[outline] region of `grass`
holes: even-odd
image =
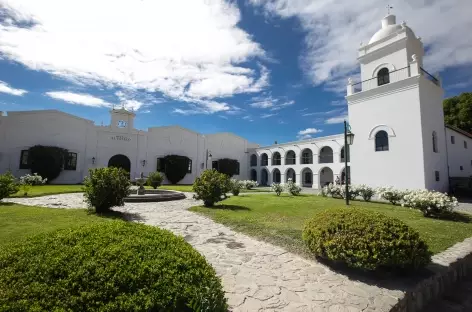
[[[10,243],[17,243],[31,235],[50,232],[57,230],[90,224],[92,222],[105,222],[110,219],[103,218],[92,214],[88,214],[85,209],[57,209],[25,206],[16,204],[0,203],[0,247]]]
[[[28,197],[34,197],[47,195],[51,195],[65,193],[73,193],[82,192],[82,185],[40,185],[38,186],[32,186],[28,193]],[[20,187],[20,191],[9,197],[25,197]]]
[[[272,194],[261,194],[257,196],[234,196],[222,202],[214,208],[192,207],[190,210],[203,214],[218,222],[226,225],[236,230],[265,241],[281,246],[290,251],[304,255],[309,254],[301,238],[304,223],[318,211],[322,209],[344,206],[343,200],[307,195],[293,197],[283,193],[280,197]],[[472,235],[472,217],[460,214],[462,221],[453,221],[425,218],[421,212],[388,204],[353,201],[352,206],[374,212],[379,212],[399,219],[418,231],[433,253],[440,252]]]

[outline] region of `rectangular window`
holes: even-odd
[[[460,170],[463,171],[463,166],[460,166]]]
[[[218,167],[218,161],[212,161],[212,169],[218,170],[219,168],[218,169],[219,165]]]
[[[20,158],[20,162],[19,169],[30,169],[30,164],[29,166],[28,159],[29,151],[27,150],[22,150],[21,153]]]
[[[240,164],[241,163],[237,162],[236,173],[234,174],[239,175],[240,173]]]
[[[75,171],[77,166],[77,153],[68,152],[67,158],[65,162],[64,170],[68,170]]]
[[[157,158],[157,164],[156,171],[160,172],[164,172],[164,158]]]
[[[451,136],[451,144],[455,144],[455,137],[453,136]]]
[[[192,173],[192,160],[190,159],[189,158],[188,165],[187,173]]]
[[[467,149],[468,148],[467,143],[468,142],[464,141],[464,148]]]
[[[435,171],[435,179],[436,181],[440,181],[440,175],[439,171]]]

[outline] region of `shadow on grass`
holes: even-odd
[[[15,205],[15,203],[9,202],[1,202],[0,200],[0,207],[3,206],[10,206]]]
[[[112,210],[107,212],[101,213],[97,213],[96,215],[100,217],[113,219],[117,220],[132,221],[142,221],[146,220],[139,215],[140,214],[134,213],[123,212],[119,211]]]
[[[212,207],[208,207],[208,209],[218,209],[223,210],[240,211],[250,211],[251,209],[247,207],[235,205],[231,205],[219,204],[221,205],[216,205]]]
[[[328,267],[332,270],[347,277],[351,280],[358,281],[363,283],[380,287],[392,290],[396,290],[407,291],[412,289],[421,281],[433,275],[437,272],[444,270],[448,268],[435,263],[431,263],[426,267],[416,271],[408,270],[384,270],[368,271],[349,267],[343,263],[339,263],[318,257],[314,257],[315,260]]]
[[[467,215],[463,213],[457,212],[454,211],[437,217],[429,217],[432,219],[444,220],[449,221],[467,223],[471,223],[472,221],[472,216]]]

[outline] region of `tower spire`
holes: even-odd
[[[393,8],[394,7],[389,4],[387,4],[387,12],[389,16],[390,14],[390,10],[393,9]]]

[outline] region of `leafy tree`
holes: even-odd
[[[223,159],[218,160],[218,171],[221,173],[225,174],[230,177],[239,174],[239,162],[236,160],[227,158],[223,158]]]
[[[184,178],[188,171],[189,163],[190,159],[188,157],[179,155],[168,155],[164,157],[164,171],[167,178],[172,184],[176,184]]]
[[[219,172],[214,169],[210,170],[205,170],[200,176],[195,179],[193,186],[193,191],[197,194],[194,195],[195,199],[204,201],[204,207],[213,207],[215,203],[216,203],[224,199],[221,197],[229,190],[230,180],[228,176]]]
[[[467,132],[472,132],[472,93],[463,93],[457,96],[451,98],[445,99],[443,103],[445,119],[445,123],[448,125],[454,126]]]
[[[36,173],[42,177],[47,179],[47,183],[57,178],[63,169],[63,166],[68,156],[68,151],[62,148],[54,146],[48,146],[36,145],[29,148],[28,158],[28,162],[30,165],[31,173],[35,174]]]
[[[9,172],[8,172],[4,174],[0,174],[0,200],[14,194],[18,192],[19,188],[17,182],[16,184],[15,177]]]

